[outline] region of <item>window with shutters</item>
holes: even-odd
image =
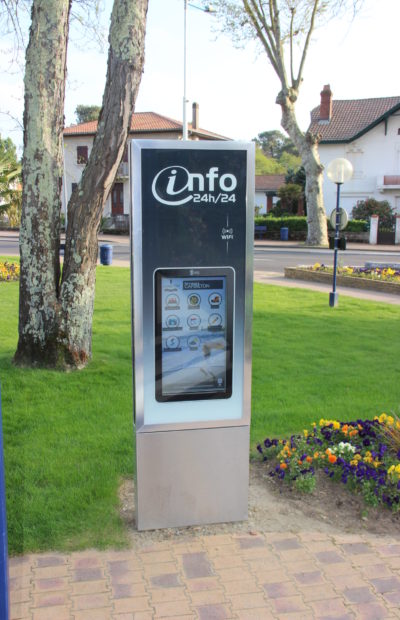
[[[80,164],[86,164],[88,160],[88,146],[77,146],[77,163]]]

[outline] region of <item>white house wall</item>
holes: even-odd
[[[64,137],[64,173],[62,197],[62,209],[65,214],[65,202],[68,204],[72,191],[72,183],[78,183],[82,175],[85,165],[77,163],[77,146],[88,146],[88,156],[89,158],[93,146],[94,136],[79,136],[69,135]],[[128,215],[130,206],[129,191],[129,178],[116,178],[115,182],[123,182],[124,208],[124,214]],[[137,138],[144,139],[166,139],[166,135],[161,136],[153,133],[143,133]],[[111,195],[107,199],[103,212],[104,216],[111,215]],[[179,139],[179,132],[172,132],[167,134],[168,139]]]
[[[257,191],[256,189],[255,194],[255,207],[259,207],[260,208],[259,215],[266,214],[267,210],[267,197],[265,191]]]
[[[353,163],[354,173],[353,179],[342,185],[340,205],[350,214],[357,201],[371,197],[377,200],[387,200],[400,214],[400,186],[395,189],[383,189],[383,176],[388,175],[400,175],[400,113],[389,117],[387,125],[387,132],[385,136],[385,122],[381,123],[358,139],[348,144],[319,144],[319,150],[321,162],[325,167],[334,159],[344,157]],[[329,180],[324,171],[324,200],[326,212],[329,215],[336,205],[336,185]]]

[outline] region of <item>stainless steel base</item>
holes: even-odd
[[[136,433],[136,521],[138,530],[142,530],[246,520],[248,515],[249,451],[249,425],[236,427],[143,433]]]

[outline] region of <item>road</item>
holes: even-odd
[[[284,273],[284,267],[306,264],[310,265],[317,262],[332,265],[333,261],[333,251],[300,247],[296,244],[289,244],[285,247],[278,242],[271,242],[266,245],[256,242],[254,252],[254,270],[279,275]],[[391,245],[389,250],[387,246],[382,249],[371,249],[369,245],[350,244],[351,248],[339,253],[339,264],[363,266],[366,261],[400,263],[400,250]],[[113,261],[117,262],[124,261],[129,265],[129,241],[127,237],[118,236],[100,238],[100,243],[110,242],[113,247]],[[18,255],[18,235],[0,231],[0,255]]]

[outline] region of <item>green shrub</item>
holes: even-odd
[[[349,221],[346,227],[343,231],[343,233],[350,232],[364,232],[368,230],[369,229],[369,225],[368,221],[357,219],[352,219],[354,220],[349,220]],[[335,230],[334,229],[331,225],[329,218],[328,219],[328,227],[329,231]]]
[[[366,198],[368,199],[358,201],[352,212],[352,218],[356,220],[365,220],[369,221],[370,215],[379,215],[379,228],[392,229],[395,221],[395,211],[387,200],[379,201],[372,198]]]
[[[255,225],[267,225],[267,232],[279,232],[281,227],[288,227],[290,231],[307,231],[307,221],[305,216],[288,216],[276,217],[272,215],[265,216],[260,216],[255,218]]]

